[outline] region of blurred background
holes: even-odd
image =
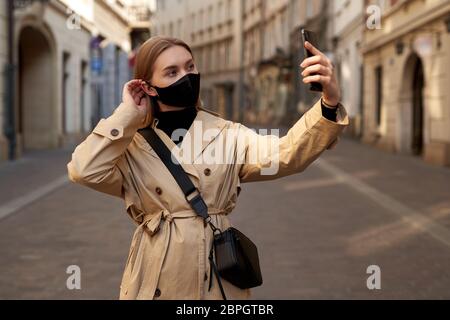
[[[0,3],[0,96],[0,294],[0,298],[64,298],[117,298],[119,284],[133,230],[120,201],[69,183],[65,167],[75,146],[89,134],[101,118],[107,118],[120,103],[123,84],[132,78],[135,55],[140,45],[151,36],[166,35],[183,39],[192,47],[197,66],[202,75],[201,97],[205,107],[218,112],[225,118],[249,125],[288,129],[320,98],[301,83],[299,65],[304,58],[300,40],[300,29],[305,28],[317,33],[317,47],[334,62],[342,90],[342,101],[350,117],[350,123],[336,149],[328,152],[304,173],[277,181],[246,186],[234,215],[235,223],[261,246],[265,286],[255,289],[255,298],[450,298],[450,53],[450,0],[66,0],[5,0]],[[82,290],[69,290],[66,285],[69,265],[78,265],[82,273]],[[383,287],[368,289],[368,266],[379,265]],[[275,195],[280,202],[265,204],[261,200]],[[262,225],[255,226],[250,218],[259,215]]]

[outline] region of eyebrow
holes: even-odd
[[[179,66],[175,65],[171,65],[171,66],[166,67],[162,70],[163,72],[169,69],[177,68]],[[194,61],[193,60],[192,58],[188,60],[185,64],[186,65]]]

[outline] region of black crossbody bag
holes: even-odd
[[[196,213],[204,219],[205,227],[208,223],[213,231],[214,238],[209,255],[210,266],[209,291],[212,283],[212,272],[213,270],[217,278],[223,299],[226,300],[226,296],[221,281],[221,277],[239,288],[244,289],[260,286],[263,283],[259,262],[258,254],[256,245],[247,237],[237,229],[231,227],[223,231],[215,227],[211,221],[211,217],[208,213],[208,208],[199,191],[194,185],[180,164],[172,161],[172,154],[168,148],[156,133],[152,127],[137,130],[147,141],[155,151],[166,166],[182,190],[186,199]],[[214,262],[213,249],[215,253],[216,262]]]

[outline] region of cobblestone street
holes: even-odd
[[[303,173],[271,182],[243,184],[237,207],[230,217],[233,224],[251,238],[258,246],[264,280],[263,286],[253,289],[253,299],[413,299],[450,298],[450,169],[428,165],[418,158],[390,154],[350,140],[342,139],[337,148],[327,152]],[[68,182],[66,174],[66,166],[72,150],[59,150],[50,152],[29,154],[17,162],[0,166],[0,294],[0,299],[118,299],[120,280],[135,226],[124,212],[124,205],[120,200]],[[381,267],[381,290],[369,290],[366,285],[367,275],[366,270],[371,264]],[[68,290],[66,267],[77,264],[81,269],[81,290]]]

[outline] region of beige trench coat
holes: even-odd
[[[137,131],[145,121],[135,108],[121,103],[110,117],[100,120],[90,135],[76,147],[67,166],[69,180],[99,191],[124,199],[127,213],[137,225],[132,241],[120,288],[120,299],[223,299],[214,272],[212,287],[208,292],[209,265],[208,256],[212,241],[212,230],[204,225],[203,221],[190,207],[177,183],[144,138]],[[301,172],[327,149],[334,147],[343,129],[350,123],[345,109],[341,104],[338,109],[338,122],[332,122],[323,117],[320,100],[304,114],[288,132],[286,136],[279,138],[273,135],[261,135],[239,123],[228,121],[205,109],[199,111],[194,122],[201,125],[204,130],[211,129],[212,134],[203,137],[200,143],[194,144],[197,134],[193,124],[179,147],[161,130],[156,128],[157,118],[151,124],[161,138],[172,151],[182,152],[177,157],[195,185],[200,190],[207,205],[214,224],[223,230],[231,226],[228,216],[236,205],[242,182],[270,180]],[[226,135],[228,131],[238,132],[237,137],[247,136],[245,139],[229,138],[223,150],[230,152],[235,163],[228,164],[197,161],[204,154],[211,151]],[[224,290],[229,300],[251,298],[251,289],[242,290],[223,280]],[[279,163],[279,170],[274,174],[262,174],[264,168],[270,167],[274,163]],[[258,145],[258,158],[249,161],[249,156]],[[188,162],[181,156],[187,154],[194,155]],[[273,141],[278,143],[279,149],[273,149]],[[190,145],[194,146],[193,153],[189,153]]]

